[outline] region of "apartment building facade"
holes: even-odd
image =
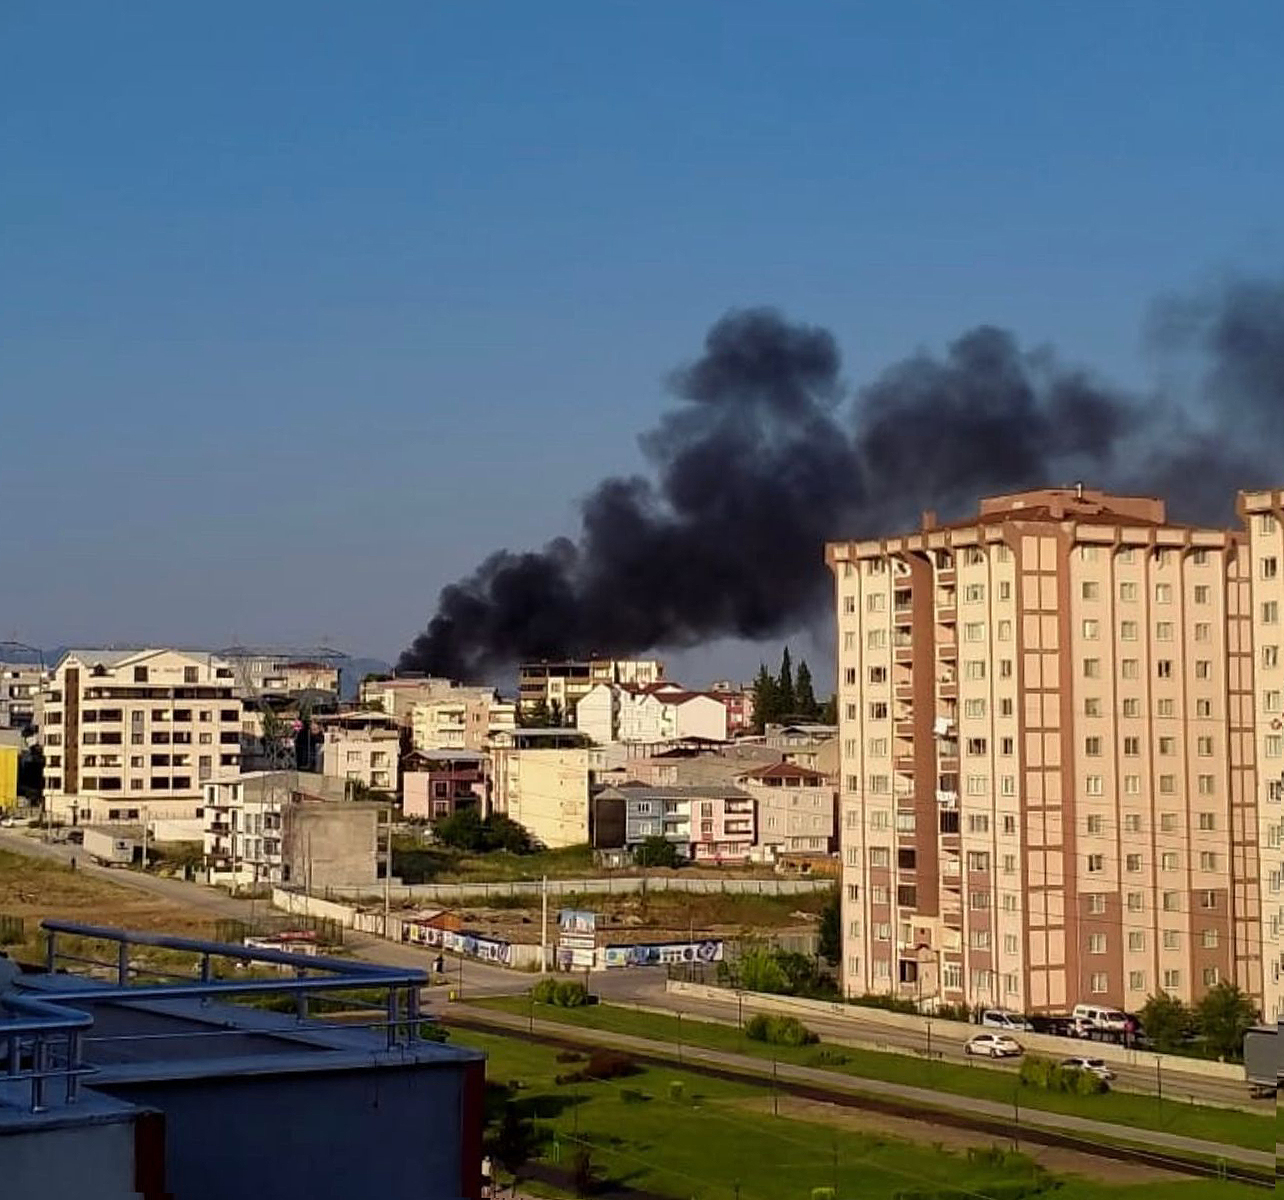
[[[327,718],[320,722],[324,738],[320,753],[321,774],[362,785],[372,790],[395,794],[399,787],[402,750],[402,734],[395,722],[383,714],[355,712]]]
[[[619,832],[619,844],[632,855],[649,839],[661,838],[673,845],[678,857],[709,865],[746,862],[751,856],[757,836],[755,800],[744,790],[728,785],[654,787],[634,784],[605,788],[594,800],[599,812],[598,822]],[[611,843],[599,838],[594,844],[605,847]]]
[[[38,710],[44,669],[34,664],[0,663],[0,728],[15,728],[22,729],[38,723]]]
[[[411,743],[415,750],[440,750],[444,749],[481,751],[488,743],[493,734],[501,730],[510,731],[516,727],[516,703],[502,701],[492,689],[460,687],[433,699],[417,701],[410,708]]]
[[[241,701],[235,696],[232,664],[212,654],[166,649],[118,650],[68,650],[45,679],[39,737],[45,760],[45,799],[53,818],[74,823],[194,817],[202,802],[202,785],[217,773],[238,769],[240,758]]]
[[[1252,616],[1252,630],[1257,773],[1258,849],[1262,912],[1264,1018],[1269,1022],[1284,1019],[1284,665],[1280,643],[1284,642],[1284,510],[1284,491],[1242,493],[1239,505],[1249,544],[1251,582],[1249,605]]]
[[[651,659],[632,660],[601,658],[531,662],[520,664],[518,705],[523,714],[530,714],[541,704],[550,712],[558,712],[566,722],[573,719],[577,703],[597,684],[628,684],[642,686],[658,683],[664,676],[663,662]]]
[[[574,710],[575,727],[599,744],[654,744],[683,739],[701,739],[709,741],[726,741],[728,734],[728,709],[722,701],[709,693],[693,692],[673,683],[662,682],[652,685],[596,684],[577,703]]]
[[[895,993],[930,1004],[961,1002],[1048,1013],[1091,1000],[1134,1011],[1159,990],[1193,1001],[1220,980],[1234,981],[1259,1000],[1263,997],[1254,653],[1251,547],[1239,532],[1171,525],[1160,500],[1077,490],[1047,490],[982,500],[976,520],[939,528],[929,514],[913,534],[829,546],[837,596],[845,991]]]
[[[736,782],[756,802],[757,848],[760,857],[768,861],[791,855],[824,855],[835,849],[837,835],[837,796],[833,781],[825,775],[795,763],[782,762],[756,768],[741,775]]]

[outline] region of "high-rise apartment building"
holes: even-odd
[[[1269,1022],[1284,1018],[1284,799],[1284,665],[1280,659],[1284,636],[1284,508],[1284,491],[1242,493],[1239,505],[1250,547],[1252,629],[1257,776],[1258,846],[1263,935],[1264,1016]]]
[[[241,703],[235,696],[232,664],[212,654],[167,649],[116,650],[87,649],[66,651],[46,679],[39,736],[45,759],[45,799],[54,818],[79,822],[132,821],[145,817],[192,817],[201,805],[202,785],[216,774],[239,768]]]
[[[1257,854],[1271,820],[1258,771],[1279,773],[1280,742],[1263,707],[1279,702],[1254,675],[1280,606],[1276,570],[1280,493],[1240,500],[1260,520],[1246,533],[1168,523],[1163,501],[1076,489],[1038,491],[983,500],[976,519],[939,528],[929,513],[917,533],[829,546],[837,593],[845,991],[893,993],[928,1004],[965,1002],[1040,1012],[1093,1000],[1134,1011],[1159,990],[1192,1000],[1223,979],[1263,1000],[1264,921]]]

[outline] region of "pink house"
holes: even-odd
[[[476,752],[448,750],[412,751],[403,761],[403,817],[432,820],[451,815],[461,808],[472,807],[484,809],[489,779],[487,755]]]
[[[690,797],[690,822],[691,856],[694,861],[716,863],[745,861],[749,859],[756,837],[755,801],[740,789],[689,789],[711,794]]]

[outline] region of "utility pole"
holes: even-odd
[[[385,837],[385,854],[383,900],[383,935],[386,940],[389,936],[390,908],[390,880],[392,865],[392,814],[390,808],[384,810],[387,818]]]
[[[540,942],[541,948],[540,973],[545,974],[548,968],[548,947],[547,940],[548,918],[548,878],[546,874],[542,876],[541,891],[542,900],[541,905],[541,938]]]

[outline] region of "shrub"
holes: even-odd
[[[1092,1071],[1072,1070],[1064,1072],[1073,1078],[1073,1089],[1076,1095],[1089,1096],[1102,1094],[1109,1090],[1107,1082]]]
[[[751,1039],[775,1045],[798,1047],[818,1042],[818,1037],[810,1031],[796,1018],[787,1016],[756,1014],[746,1022],[745,1029],[746,1035]]]
[[[586,1005],[590,999],[586,987],[581,983],[570,981],[564,981],[557,984],[552,1002],[557,1006],[565,1008],[573,1008]]]
[[[918,1010],[913,1001],[895,996],[882,994],[864,994],[860,996],[850,998],[850,1003],[860,1006],[907,1014],[917,1014]]]
[[[585,1078],[597,1080],[606,1080],[626,1077],[637,1073],[639,1069],[632,1057],[624,1053],[608,1049],[595,1049],[590,1054],[587,1064],[582,1072]]]
[[[532,989],[532,995],[535,1003],[552,1004],[556,1003],[556,998],[560,982],[550,977],[545,977],[537,982]]]
[[[1030,1056],[1023,1061],[1018,1075],[1021,1085],[1044,1091],[1089,1096],[1101,1094],[1109,1090],[1107,1083],[1093,1072],[1062,1066],[1050,1059],[1039,1056]]]
[[[840,1066],[845,1065],[850,1061],[849,1056],[833,1049],[825,1048],[812,1056],[809,1066]]]
[[[583,1055],[569,1050],[560,1052],[556,1056],[556,1062],[561,1063],[574,1063],[583,1061]]]

